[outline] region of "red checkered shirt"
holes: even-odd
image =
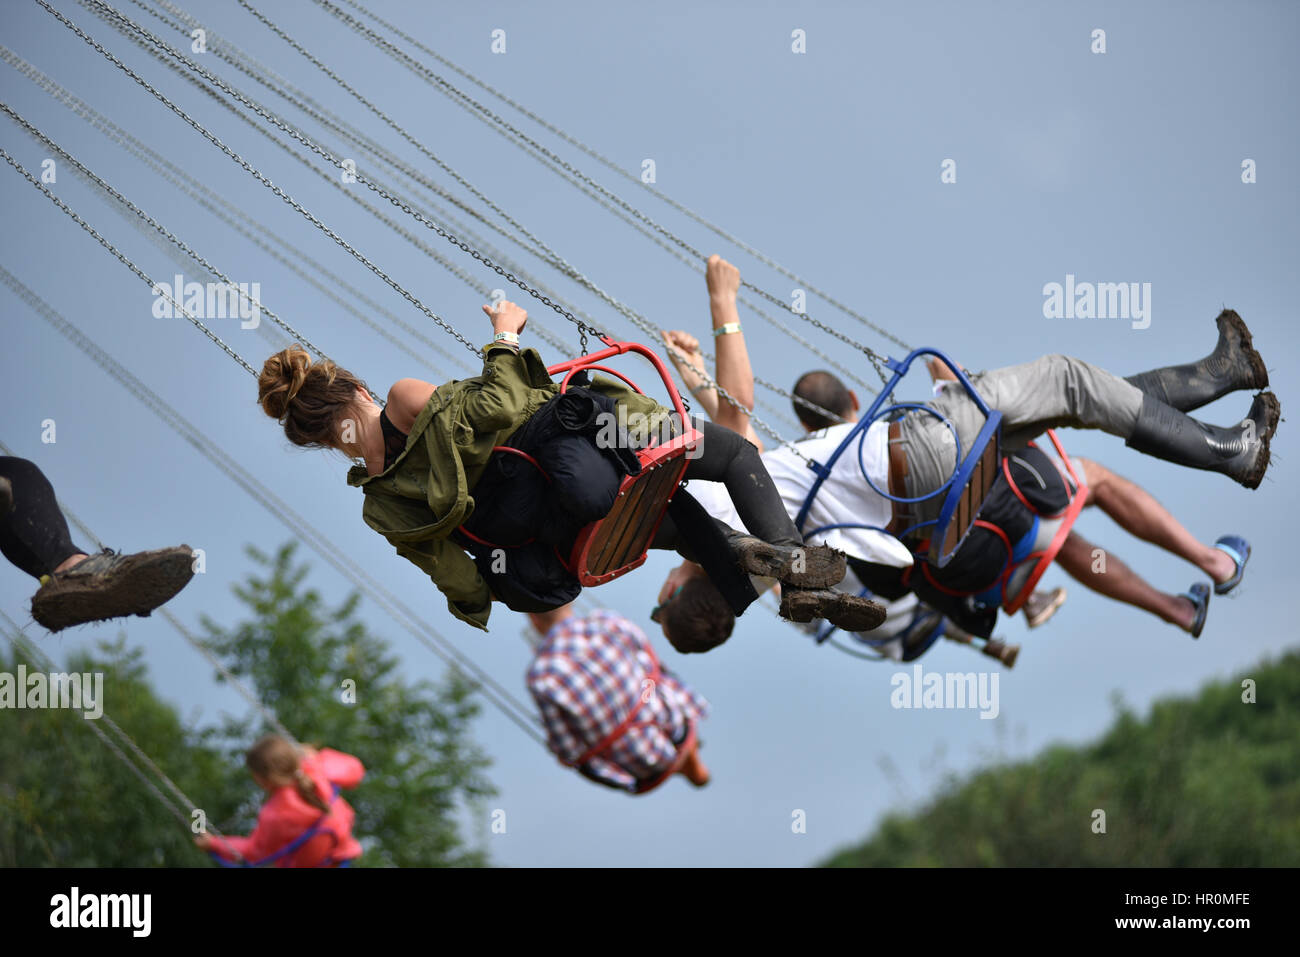
[[[631,728],[601,755],[593,758],[580,770],[589,777],[613,787],[633,790],[639,781],[654,777],[670,767],[688,730],[688,721],[706,717],[709,703],[665,670],[653,687],[648,683],[653,663],[647,650],[649,641],[639,627],[616,613],[600,610],[585,617],[572,616],[553,626],[539,644],[525,681],[541,711],[550,749],[565,763],[571,764],[617,729],[634,707],[639,710]]]

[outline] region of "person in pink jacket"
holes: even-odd
[[[256,783],[271,796],[261,808],[255,830],[247,837],[217,837],[205,834],[195,839],[198,846],[224,861],[253,866],[269,864],[279,867],[324,867],[345,866],[361,855],[362,847],[352,834],[355,811],[338,795],[339,790],[357,787],[366,771],[357,757],[326,748],[299,747],[277,734],[261,738],[248,752],[245,761]]]

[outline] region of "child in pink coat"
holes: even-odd
[[[256,783],[271,795],[259,813],[256,829],[247,837],[217,837],[205,834],[196,839],[196,845],[224,860],[242,864],[271,864],[278,867],[319,867],[344,866],[359,856],[363,848],[351,833],[355,814],[351,806],[338,795],[338,790],[357,787],[366,771],[358,758],[330,749],[299,748],[282,737],[271,735],[261,738],[248,753],[245,761]]]

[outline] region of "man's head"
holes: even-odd
[[[728,602],[709,579],[700,566],[687,562],[673,570],[663,584],[652,617],[661,627],[670,644],[680,653],[703,653],[725,642],[734,630],[735,616]]]
[[[793,402],[794,411],[806,430],[812,432],[843,422],[856,421],[860,405],[857,397],[839,378],[827,371],[819,370],[806,373],[798,379],[793,390],[795,397],[834,414],[834,418],[796,401]]]
[[[549,611],[543,612],[528,613],[528,617],[532,626],[539,636],[544,637],[553,626],[575,614],[573,604],[569,603]]]

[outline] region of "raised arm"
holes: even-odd
[[[502,300],[494,308],[486,304],[483,308],[493,324],[494,340],[487,350],[483,369],[465,402],[464,411],[468,423],[479,432],[499,431],[515,424],[522,411],[527,395],[524,360],[519,353],[518,336],[527,322],[527,313],[517,305]]]
[[[762,451],[763,446],[752,425],[749,414],[754,407],[754,377],[740,324],[737,304],[740,276],[739,269],[716,254],[709,258],[706,269],[712,321],[716,344],[716,383],[747,410],[743,412],[719,395],[714,421],[743,435]]]
[[[705,370],[705,363],[698,339],[689,333],[681,330],[663,331],[663,338],[668,351],[668,355],[690,393],[702,406],[706,415],[712,420],[716,421],[718,398],[715,389],[706,383],[699,370]]]

